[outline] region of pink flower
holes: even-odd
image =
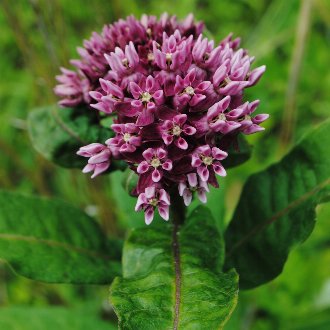
[[[151,76],[149,76],[145,79],[141,79],[140,85],[132,81],[129,86],[130,91],[135,100],[134,99],[131,103],[133,110],[131,113],[137,115],[136,125],[141,126],[145,126],[150,124],[154,122],[154,118],[156,107],[164,103],[164,96],[163,91],[160,87],[158,81]]]
[[[159,189],[153,186],[146,188],[144,193],[141,193],[138,197],[137,203],[134,211],[139,211],[143,210],[145,213],[145,221],[148,226],[152,221],[154,216],[154,212],[155,208],[158,208],[159,215],[166,221],[169,219],[169,212],[170,198],[168,194],[164,189]]]
[[[174,91],[176,95],[174,97],[173,102],[174,106],[177,110],[181,110],[188,104],[192,107],[196,107],[200,102],[206,98],[206,90],[210,87],[211,83],[210,81],[199,81],[196,77],[196,68],[190,70],[186,76],[182,79],[178,74],[176,77],[176,83],[174,87]]]
[[[244,109],[236,109],[229,111],[225,112],[227,110],[231,100],[230,96],[227,96],[218,102],[208,109],[207,116],[208,123],[211,130],[215,132],[219,132],[223,134],[227,134],[237,129],[242,125],[237,121],[239,117],[241,117]]]
[[[139,62],[139,57],[134,45],[131,40],[128,45],[126,45],[124,50],[123,50],[117,46],[114,51],[109,54],[111,55],[105,54],[104,55],[112,70],[116,72],[121,76],[128,75],[132,73],[137,66]]]
[[[161,127],[161,135],[163,140],[166,145],[170,145],[174,140],[174,144],[179,148],[185,150],[188,148],[188,144],[186,140],[182,136],[187,135],[185,136],[190,136],[196,133],[196,129],[189,125],[185,124],[187,120],[187,115],[181,114],[174,116],[172,120],[165,120]]]
[[[84,157],[89,157],[88,164],[83,168],[83,173],[94,172],[91,178],[93,178],[104,172],[108,169],[110,165],[110,161],[111,153],[110,149],[102,144],[97,143],[93,143],[80,148],[77,154]]]
[[[143,152],[143,156],[145,160],[141,162],[137,168],[137,173],[142,174],[147,172],[152,171],[152,178],[153,182],[159,182],[163,175],[163,170],[167,171],[171,171],[173,166],[172,161],[166,158],[167,153],[164,149],[160,148],[155,149],[149,148]]]
[[[183,66],[190,64],[190,53],[191,45],[193,38],[191,35],[187,39],[183,38],[178,30],[176,30],[173,35],[168,36],[164,31],[163,35],[162,46],[158,49],[158,43],[154,42],[153,45],[153,53],[155,62],[161,69],[165,70],[169,70],[173,71],[178,69]]]
[[[112,149],[118,149],[119,152],[133,152],[137,150],[135,149],[141,145],[141,138],[139,135],[140,130],[135,124],[131,123],[125,124],[114,124],[110,127],[117,133],[116,137],[108,139],[105,143]]]
[[[197,172],[202,181],[208,181],[211,170],[212,171],[221,176],[226,176],[226,172],[222,165],[219,161],[224,159],[229,155],[223,151],[216,147],[212,147],[212,149],[209,145],[205,145],[195,149],[194,153],[192,155],[192,163],[191,163],[193,167],[197,168]]]
[[[245,134],[251,134],[255,133],[259,131],[263,131],[265,129],[259,125],[270,117],[269,116],[268,114],[260,114],[254,117],[251,117],[251,115],[255,110],[259,104],[259,100],[255,101],[250,103],[246,106],[244,113],[243,111],[243,120],[239,123],[241,124],[240,131],[241,131]]]
[[[179,195],[183,197],[184,203],[188,207],[192,201],[193,193],[196,192],[199,199],[202,203],[206,203],[207,201],[206,192],[210,192],[209,191],[208,185],[206,181],[202,181],[201,179],[197,177],[196,173],[191,173],[187,174],[187,181],[181,182],[179,183],[178,187],[179,191]]]

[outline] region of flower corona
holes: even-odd
[[[138,197],[136,211],[144,210],[146,223],[150,225],[156,208],[163,220],[169,220],[170,193],[175,189],[184,200],[185,205],[189,206],[194,192],[204,204],[209,185],[219,187],[216,175],[225,177],[226,171],[220,162],[228,156],[230,145],[236,143],[238,134],[250,134],[263,130],[260,124],[268,118],[267,114],[252,115],[259,104],[259,100],[244,101],[244,90],[256,84],[266,69],[264,65],[251,70],[253,59],[245,49],[239,48],[240,38],[233,39],[231,34],[218,44],[202,36],[203,23],[194,21],[193,15],[189,15],[185,20],[179,21],[173,16],[163,14],[158,21],[154,16],[143,15],[140,20],[130,16],[113,24],[104,26],[101,34],[94,32],[89,40],[84,40],[84,48],[78,48],[80,59],[70,61],[76,70],[61,69],[62,74],[56,77],[59,83],[55,88],[55,93],[61,98],[59,104],[64,107],[86,106],[86,111],[98,111],[103,119],[110,116],[114,119],[111,128],[115,135],[102,143],[96,142],[79,149],[78,155],[90,158],[83,172],[92,172],[94,177],[108,170],[112,160],[123,160],[139,177],[136,187],[132,193]]]

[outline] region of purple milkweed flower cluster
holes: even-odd
[[[101,34],[93,33],[91,38],[84,42],[84,48],[78,48],[80,59],[70,61],[77,69],[73,71],[62,68],[62,74],[56,77],[59,83],[55,88],[55,93],[61,98],[59,105],[66,107],[73,107],[83,104],[89,105],[88,111],[99,111],[101,116],[114,116],[112,127],[116,137],[109,138],[104,144],[95,143],[82,147],[77,154],[90,159],[82,172],[93,172],[92,178],[108,170],[112,159],[124,160],[139,177],[134,193],[138,198],[135,211],[144,210],[147,225],[153,220],[155,208],[164,220],[169,219],[170,190],[177,189],[185,204],[189,206],[194,192],[204,204],[210,185],[218,187],[216,175],[225,176],[226,171],[220,162],[228,156],[228,146],[235,142],[239,133],[250,134],[263,130],[260,124],[269,117],[265,114],[253,115],[260,101],[243,102],[244,90],[256,84],[265,70],[265,65],[251,70],[253,59],[245,49],[239,48],[240,38],[234,39],[229,35],[218,44],[202,36],[203,23],[194,21],[192,14],[182,21],[164,13],[160,18],[145,15],[139,20],[132,16],[104,27]]]

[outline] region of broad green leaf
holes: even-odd
[[[198,207],[188,217],[182,227],[165,223],[159,225],[136,229],[132,231],[124,247],[123,262],[123,278],[115,278],[110,290],[110,298],[119,319],[119,325],[121,329],[147,330],[152,329],[217,329],[222,328],[236,305],[238,289],[237,284],[238,279],[236,273],[232,270],[227,273],[221,271],[223,261],[224,245],[209,210],[204,207]]]
[[[278,163],[259,173],[252,175],[245,184],[241,197],[231,222],[226,232],[226,268],[235,267],[240,275],[240,287],[246,289],[255,287],[271,280],[280,274],[290,251],[295,245],[304,241],[312,232],[315,222],[315,208],[317,204],[329,197],[330,189],[330,156],[329,152],[330,138],[330,122],[328,121],[310,133],[285,157]]]
[[[233,146],[234,145],[231,145],[228,151],[228,157],[222,161],[223,166],[228,169],[240,165],[250,159],[252,150],[252,148],[248,142],[246,140],[242,134],[239,134],[237,138],[237,145]]]
[[[101,316],[97,314],[97,311],[91,310],[88,308],[75,308],[53,307],[41,307],[19,306],[13,307],[4,307],[0,308],[0,329],[7,330],[60,330],[89,330],[93,329],[102,330],[113,330],[118,329],[116,325],[108,321],[102,320]]]
[[[18,274],[33,279],[53,283],[85,283],[106,284],[111,282],[114,277],[120,274],[120,255],[118,251],[118,244],[111,244],[104,235],[97,223],[83,212],[68,204],[58,200],[50,200],[42,198],[30,197],[8,192],[0,191],[0,258],[6,260]]]
[[[105,140],[113,136],[113,132],[108,128],[102,127],[96,114],[91,109],[85,108],[74,109],[68,108],[61,109],[54,105],[37,109],[30,113],[28,119],[28,127],[30,136],[35,149],[47,159],[61,166],[70,168],[83,167],[86,162],[85,158],[75,155],[80,147],[95,142],[104,143]]]

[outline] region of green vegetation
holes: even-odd
[[[32,147],[27,128],[28,113],[34,108],[47,106],[56,103],[53,89],[60,66],[68,66],[69,58],[76,58],[76,49],[93,30],[100,31],[103,25],[130,14],[139,16],[143,13],[158,15],[166,11],[181,18],[192,12],[209,27],[207,33],[219,41],[230,32],[242,37],[242,43],[257,59],[256,65],[267,64],[267,70],[259,84],[249,91],[249,99],[261,99],[259,113],[270,113],[271,117],[265,124],[265,132],[247,138],[254,146],[252,156],[243,166],[230,170],[220,189],[211,192],[209,202],[217,226],[223,228],[230,220],[247,177],[281,158],[305,133],[329,117],[330,111],[330,71],[328,63],[330,44],[330,3],[323,0],[258,0],[220,1],[208,0],[154,1],[140,0],[108,1],[22,0],[18,1],[2,0],[0,4],[0,70],[1,74],[0,85],[0,189],[57,198],[69,202],[95,218],[108,238],[123,237],[127,228],[144,227],[143,214],[132,212],[136,200],[123,198],[126,194],[121,184],[124,175],[120,172],[92,180],[77,169],[66,169],[55,165],[40,156]],[[305,244],[294,249],[280,276],[273,281],[252,291],[241,292],[238,305],[225,329],[278,330],[321,330],[330,328],[330,203],[316,207],[317,220],[314,232]],[[7,264],[0,262],[0,329],[65,329],[109,329],[117,322],[107,300],[108,286],[63,285],[34,282],[14,274]],[[68,136],[55,130],[51,133],[63,143],[63,152],[49,149],[49,159],[64,156],[58,162],[74,166],[66,150]],[[301,150],[310,151],[317,160],[318,153],[326,153],[330,144],[320,135],[314,137],[319,147],[314,150],[314,141],[300,145]],[[35,226],[24,213],[17,221],[17,226],[25,225],[15,233],[27,234],[30,226]],[[73,237],[67,238],[84,246],[107,246],[106,237],[100,243]],[[310,167],[309,163],[297,164],[285,158],[285,173],[297,173],[295,169],[301,166]],[[304,234],[297,233],[292,245],[308,236],[311,224],[306,224]],[[86,123],[71,123],[80,127],[82,136],[86,139],[94,132],[86,130]],[[274,182],[271,188],[289,182],[278,179],[272,171],[268,172]],[[32,132],[33,138],[40,139],[40,149],[45,148],[42,131]],[[23,197],[21,203],[26,203],[27,212],[36,200]],[[28,264],[13,268],[22,275],[29,268]],[[226,214],[225,221],[214,216],[215,207],[218,214]],[[1,251],[5,243],[0,239],[0,258],[5,257]],[[11,230],[15,232],[15,218],[10,223]],[[49,276],[45,260],[43,276]],[[97,225],[85,230],[99,231]],[[300,214],[295,212],[289,220],[295,219]],[[67,113],[62,115],[65,121],[71,115]],[[313,205],[306,207],[307,212],[312,212]],[[1,196],[0,204],[9,196]],[[266,179],[258,174],[254,178]],[[224,206],[218,201],[224,199]]]

